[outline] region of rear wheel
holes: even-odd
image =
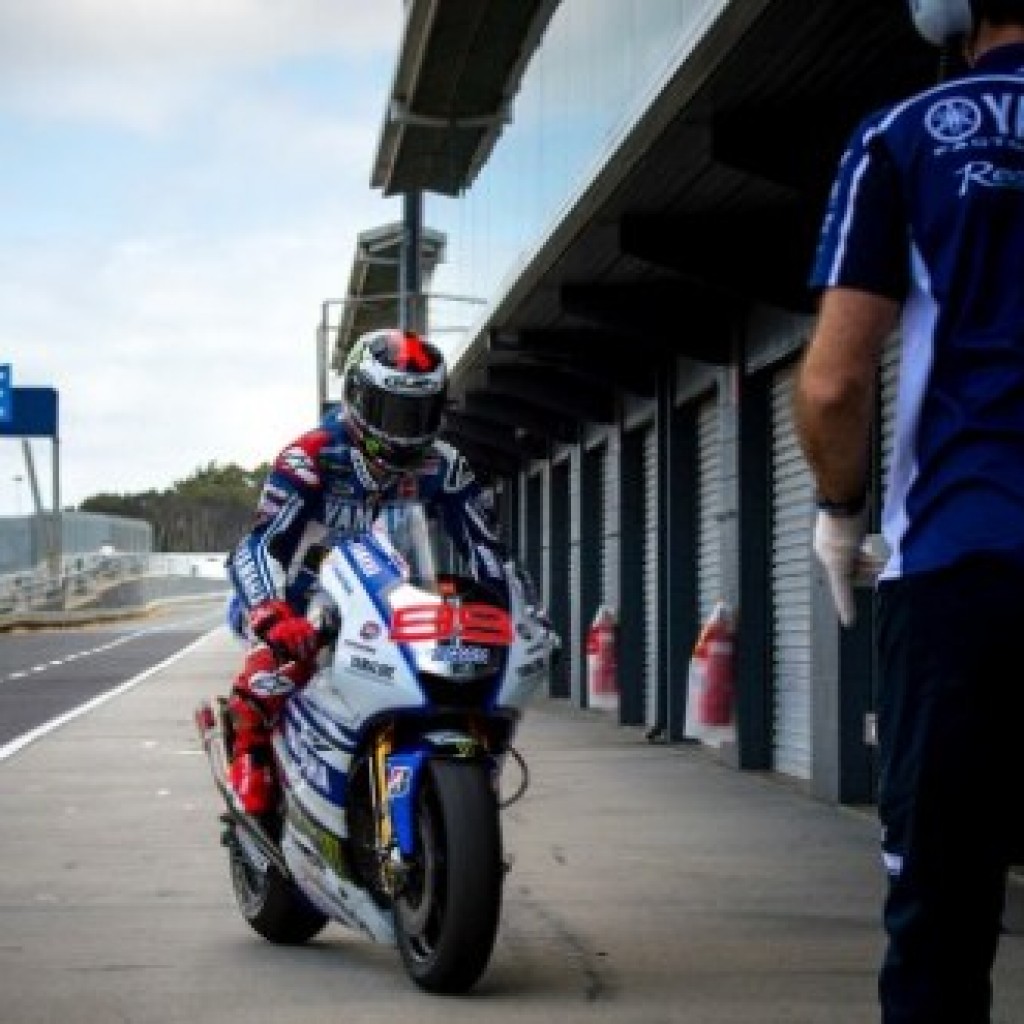
[[[305,943],[324,929],[329,919],[310,904],[294,885],[272,865],[261,868],[252,863],[236,839],[229,844],[229,861],[232,884],[237,904],[243,917],[256,932],[268,940],[277,944],[294,945]]]
[[[395,921],[399,948],[408,973],[421,988],[437,993],[458,993],[471,989],[487,967],[497,932],[501,902],[502,876],[499,809],[487,766],[473,762],[432,761],[428,766],[416,807],[417,848],[415,865],[395,905]]]

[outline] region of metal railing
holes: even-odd
[[[143,611],[156,601],[195,596],[227,594],[230,587],[223,571],[223,555],[152,554],[132,552],[109,554],[100,553],[64,557],[59,575],[54,575],[47,564],[0,575],[0,627],[24,623],[114,617]]]

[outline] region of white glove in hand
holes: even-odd
[[[866,531],[866,517],[864,513],[849,516],[818,510],[813,539],[813,550],[826,572],[839,618],[844,627],[851,627],[856,619],[856,608],[853,587],[854,577],[859,568],[861,556],[861,545]]]

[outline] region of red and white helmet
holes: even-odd
[[[414,467],[422,458],[436,437],[446,403],[448,382],[445,361],[439,349],[416,333],[386,328],[363,335],[355,343],[345,363],[342,386],[343,401],[360,449],[372,466],[391,471],[402,471]]]

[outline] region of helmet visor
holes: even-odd
[[[445,398],[443,393],[412,396],[396,395],[371,386],[365,388],[359,399],[359,413],[368,428],[381,436],[383,440],[400,445],[433,438],[440,427]]]

